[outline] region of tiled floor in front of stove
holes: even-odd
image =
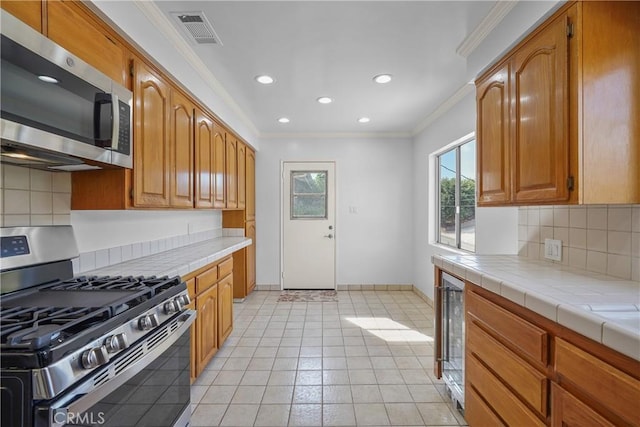
[[[452,426],[465,425],[464,419],[453,409],[442,382],[433,377],[433,310],[412,291],[338,291],[338,302],[277,302],[280,291],[255,291],[242,303],[234,303],[234,331],[191,388],[192,402],[192,426],[359,426]]]

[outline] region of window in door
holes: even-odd
[[[438,243],[471,252],[475,252],[475,190],[476,160],[475,139],[470,139],[444,152],[437,156],[438,184],[438,222],[437,231]]]
[[[291,171],[291,219],[327,219],[327,171]]]

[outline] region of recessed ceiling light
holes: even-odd
[[[290,122],[290,119],[286,117],[282,117],[278,119],[278,122],[285,124]]]
[[[39,75],[38,78],[39,79],[44,82],[49,83],[58,83],[58,80],[53,77],[45,75]]]
[[[268,85],[266,84],[271,84],[275,81],[271,76],[267,75],[260,75],[255,77],[255,80],[260,83],[263,84]]]
[[[389,74],[382,74],[375,76],[373,79],[374,82],[382,84],[390,82],[392,80],[392,76]]]
[[[370,122],[370,118],[366,117],[360,117],[359,119],[358,117],[358,122],[361,123],[366,123]]]
[[[321,103],[322,104],[328,104],[333,102],[333,99],[328,97],[319,97],[318,99],[317,97],[317,102]]]

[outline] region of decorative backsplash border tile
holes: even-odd
[[[549,238],[562,240],[563,252],[561,261],[547,261],[635,281],[640,281],[640,205],[589,205],[587,206],[552,206],[520,207],[518,213],[518,233],[519,255],[533,259],[544,259],[544,239]]]
[[[136,259],[207,240],[222,237],[224,233],[222,229],[214,229],[196,233],[170,237],[156,240],[140,242],[116,247],[81,253],[79,258],[72,259],[74,275],[100,268]]]

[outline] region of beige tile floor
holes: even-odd
[[[465,425],[464,419],[453,409],[442,382],[433,376],[433,310],[412,291],[338,291],[338,302],[277,302],[280,291],[255,291],[242,303],[234,303],[234,331],[191,388],[192,402],[192,426],[400,426],[452,426]]]

